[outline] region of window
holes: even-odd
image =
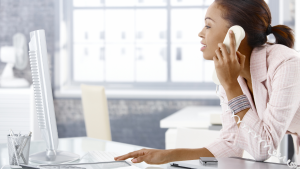
[[[82,0],[74,0],[71,8],[73,35],[73,67],[72,69],[74,82],[121,83],[154,83],[164,89],[164,83],[191,82],[211,82],[210,78],[206,78],[205,74],[211,74],[213,65],[208,61],[204,61],[200,49],[200,39],[197,35],[204,26],[203,20],[207,6],[213,1],[202,0],[198,1],[192,0],[141,0],[131,1],[117,0],[95,1],[91,0],[87,3],[83,3]]]
[[[78,90],[81,83],[95,84],[105,86],[106,90],[128,90],[159,91],[181,91],[185,93],[196,91],[202,93],[205,91],[214,91],[215,87],[211,78],[214,67],[213,61],[207,61],[203,59],[200,49],[200,43],[201,39],[198,34],[204,26],[204,18],[207,8],[215,0],[102,0],[59,0],[57,21],[58,33],[57,39],[59,48],[56,57],[55,90],[60,92],[65,89]]]

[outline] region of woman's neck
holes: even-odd
[[[246,81],[249,88],[252,94],[253,92],[252,87],[252,83],[250,69],[250,60],[251,54],[253,50],[254,49],[249,46],[250,45],[243,44],[243,42],[245,43],[244,39],[241,44],[241,45],[238,50],[239,50],[240,53],[246,56],[244,67],[245,68],[241,71],[240,76],[244,78]]]

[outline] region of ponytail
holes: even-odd
[[[281,44],[286,46],[290,48],[294,48],[294,33],[292,29],[285,25],[279,25],[272,27],[270,26],[272,19],[271,12],[268,6],[264,0],[242,0],[244,1],[238,0],[214,0],[223,10],[223,18],[229,22],[231,26],[235,25],[239,25],[244,28],[245,32],[248,37],[247,41],[249,46],[253,48],[261,46],[267,43],[272,45],[275,44]],[[272,32],[276,39],[276,42],[274,43],[267,42],[267,36]]]
[[[279,25],[272,27],[272,32],[275,37],[276,41],[275,44],[280,44],[284,45],[290,48],[293,48],[294,46],[295,39],[294,36],[294,31],[289,27],[285,25]],[[274,44],[274,43],[267,42],[269,43],[267,44]]]

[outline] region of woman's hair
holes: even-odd
[[[244,28],[245,31],[248,38],[248,43],[252,48],[257,47],[262,45],[266,43],[274,44],[267,42],[267,30],[272,20],[270,9],[264,0],[214,0],[220,8],[221,7],[223,14],[223,18],[230,22],[231,26],[235,25],[239,25]],[[295,47],[294,46],[294,33],[292,29],[285,25],[275,25],[271,30],[276,39],[275,44],[281,44],[291,48]]]

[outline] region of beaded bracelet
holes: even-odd
[[[236,114],[241,111],[248,108],[251,108],[251,106],[248,99],[246,95],[244,94],[245,95],[241,95],[232,99],[228,102],[228,106],[230,107],[234,114]]]

